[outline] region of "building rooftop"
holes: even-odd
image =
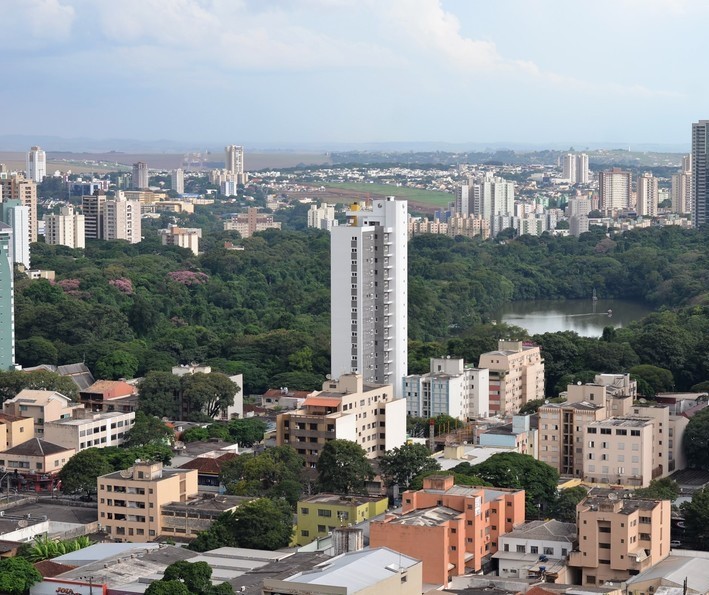
[[[338,494],[326,493],[322,493],[299,499],[299,504],[307,503],[310,504],[323,504],[328,505],[357,506],[382,500],[386,496],[370,496],[360,495],[346,496]]]
[[[253,500],[253,497],[228,495],[204,494],[191,498],[183,502],[171,502],[162,506],[162,510],[182,514],[187,514],[191,512],[216,513],[219,514],[237,507],[246,502]]]
[[[33,438],[3,452],[4,455],[37,456],[46,456],[69,451],[75,449],[69,449],[43,440],[38,438]]]
[[[82,390],[81,393],[90,394],[102,394],[104,399],[120,398],[134,395],[136,391],[135,387],[124,381],[100,380],[95,382],[90,386]]]
[[[627,582],[628,586],[651,580],[660,580],[666,586],[682,587],[685,579],[689,590],[700,593],[706,593],[709,589],[709,553],[703,552],[686,550],[680,555],[672,554],[647,570],[629,578]]]
[[[595,426],[631,427],[643,427],[647,425],[652,424],[653,420],[652,418],[642,417],[634,417],[625,416],[621,417],[615,417],[604,420],[592,422],[588,427]]]
[[[51,560],[42,560],[44,561],[37,562],[33,564],[35,568],[43,577],[48,578],[55,577],[76,568],[77,566],[58,563]]]
[[[131,415],[131,413],[121,412],[110,412],[98,413],[98,412],[86,417],[74,418],[67,418],[46,422],[45,425],[57,424],[62,425],[79,426],[88,424],[93,422]]]
[[[581,411],[594,411],[602,408],[603,406],[598,404],[592,403],[585,401],[569,403],[568,401],[565,401],[561,403],[550,403],[542,405],[540,408],[569,409],[573,409]]]
[[[206,456],[199,456],[183,464],[179,465],[179,469],[196,469],[201,474],[219,474],[223,465],[228,462],[235,459],[239,456],[237,453],[230,452],[226,452],[216,457]]]
[[[29,419],[29,418],[18,416],[14,416],[9,414],[1,413],[0,411],[0,423],[10,423],[23,420],[25,419]]]
[[[420,509],[407,513],[398,515],[389,521],[392,524],[396,524],[416,526],[437,526],[461,516],[462,512],[445,506],[436,506],[430,508]]]
[[[500,539],[513,538],[536,539],[550,541],[559,541],[572,543],[576,540],[577,530],[575,523],[567,523],[554,520],[540,520],[528,522],[515,528],[510,532],[501,537]]]
[[[274,558],[269,562],[253,570],[243,573],[242,575],[228,581],[237,593],[248,595],[262,595],[262,586],[264,579],[282,580],[292,576],[297,573],[312,569],[318,563],[328,559],[326,555],[316,552],[307,552],[294,554],[279,552],[262,552],[266,554],[281,554],[280,558]]]
[[[106,479],[117,480],[122,479],[132,481],[160,481],[172,476],[187,473],[191,470],[186,469],[166,468],[162,467],[161,475],[152,479],[148,477],[143,479],[134,479],[133,473],[133,469],[125,470],[121,470],[104,475],[99,477]],[[129,476],[126,471],[131,471]]]
[[[619,509],[615,512],[621,514],[631,514],[639,510],[652,510],[661,504],[661,500],[639,499],[623,496],[627,495],[620,491],[614,494],[613,490],[603,490],[604,493],[600,493],[595,490],[580,503],[581,504],[592,510],[600,510],[612,506],[620,505]]]
[[[52,399],[60,399],[71,403],[71,399],[56,391],[23,389],[13,398],[6,401],[8,403],[22,403],[36,405],[40,406],[45,405]]]

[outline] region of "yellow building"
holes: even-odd
[[[297,526],[294,540],[297,545],[306,545],[318,538],[324,537],[336,527],[353,525],[370,519],[386,512],[388,505],[388,498],[377,496],[344,496],[333,494],[321,493],[298,501],[297,514]]]
[[[33,438],[34,436],[34,419],[30,417],[23,417],[0,413],[0,452],[16,446]]]

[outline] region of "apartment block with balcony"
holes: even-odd
[[[137,461],[132,468],[108,474],[98,478],[98,504],[99,522],[112,539],[125,542],[139,542],[152,541],[164,534],[174,538],[174,532],[164,532],[163,506],[175,502],[184,502],[197,495],[197,469],[164,469],[162,463]]]
[[[45,439],[56,444],[73,449],[78,452],[87,448],[100,448],[123,445],[126,432],[134,426],[135,412],[124,412],[95,413],[86,409],[75,409],[72,417],[45,423]]]
[[[67,397],[56,391],[23,389],[14,398],[6,400],[3,404],[3,413],[18,417],[30,417],[34,419],[34,426],[35,436],[40,438],[44,437],[44,426],[45,422],[71,418],[74,411],[83,408],[81,404],[75,403]]]
[[[578,580],[584,585],[603,585],[611,582],[618,584],[658,563],[670,554],[670,524],[671,502],[667,500],[646,500],[626,498],[624,492],[602,490],[596,495],[592,494],[577,505],[578,551],[571,552],[568,566],[576,568],[579,574]]]
[[[374,496],[344,496],[336,494],[321,493],[299,500],[297,507],[297,526],[294,540],[296,544],[301,546],[309,544],[319,538],[325,537],[336,528],[356,524],[368,520],[386,512],[388,505],[388,497]]]
[[[305,399],[302,407],[294,411],[280,414],[277,419],[277,445],[289,444],[304,457],[308,468],[315,468],[320,452],[328,441],[335,439],[346,439],[360,444],[370,458],[377,457],[386,451],[404,445],[406,438],[406,398],[395,399],[392,385],[365,383],[360,374],[344,374],[339,379],[325,381],[322,391]]]
[[[517,412],[528,401],[544,398],[544,364],[539,346],[517,341],[508,341],[500,340],[498,346],[498,350],[481,354],[478,368],[487,368],[489,372],[489,402],[490,414],[509,415]]]
[[[523,523],[525,519],[525,494],[523,490],[459,486],[454,485],[454,476],[434,475],[424,479],[423,490],[403,492],[401,513],[387,515],[383,520],[370,523],[370,547],[386,547],[423,561],[423,583],[447,585],[452,577],[489,568],[491,557],[498,549],[498,537],[512,531],[514,527]]]

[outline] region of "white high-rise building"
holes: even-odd
[[[244,172],[244,150],[243,146],[234,145],[225,146],[225,167],[227,176],[231,175],[231,177],[236,184],[245,184],[247,180],[246,174]]]
[[[323,203],[320,205],[311,205],[307,215],[307,226],[311,228],[323,229],[329,231],[339,224],[335,217],[335,209],[334,205]]]
[[[588,155],[584,153],[576,154],[576,183],[581,184],[588,184],[590,179],[589,170],[589,164]]]
[[[599,172],[599,190],[600,210],[606,213],[610,213],[616,210],[628,209],[631,205],[631,195],[632,191],[631,174],[629,171],[624,171],[618,168],[613,168],[610,170]]]
[[[44,150],[37,146],[32,146],[27,155],[27,178],[37,183],[41,183],[46,175],[46,155]]]
[[[692,191],[691,195],[693,204],[692,215],[693,222],[695,226],[703,225],[709,222],[709,162],[708,158],[709,146],[709,120],[702,120],[692,124],[692,149],[691,156],[692,178]]]
[[[127,200],[123,191],[117,191],[114,199],[107,199],[103,205],[103,215],[102,220],[103,228],[102,239],[109,240],[126,240],[131,243],[137,243],[141,241],[141,205],[139,200]]]
[[[45,228],[45,240],[48,245],[63,245],[72,248],[85,249],[85,219],[83,214],[75,213],[73,206],[65,206],[60,209],[60,214],[48,214],[44,216]]]
[[[392,384],[396,395],[402,396],[402,380],[407,374],[407,201],[388,197],[382,200],[374,200],[370,209],[363,210],[355,203],[347,213],[348,224],[332,228],[331,234],[331,370],[334,379],[349,373],[362,374],[366,383]]]
[[[470,186],[463,184],[464,185],[457,186],[454,191],[455,200],[454,205],[454,209],[455,213],[465,216],[469,215],[471,211],[470,206]]]
[[[492,235],[494,236],[507,226],[514,213],[514,183],[492,175],[491,173],[487,173],[483,181],[474,185],[473,200],[473,214],[489,221]]]
[[[9,200],[7,201],[0,201],[0,220],[10,226],[12,230],[12,252],[14,263],[19,263],[30,269],[30,246],[29,233],[30,208],[22,203],[20,200]]]
[[[637,214],[641,216],[650,217],[656,217],[658,212],[659,197],[658,180],[650,173],[644,173],[638,177],[636,194],[637,198]]]
[[[12,227],[0,221],[0,371],[6,371],[14,368],[15,362],[15,333],[14,310],[14,272],[13,237]]]
[[[576,183],[576,155],[570,153],[563,155],[562,160],[562,177],[572,183]]]
[[[132,173],[132,179],[131,188],[135,190],[141,190],[148,189],[149,185],[149,172],[147,163],[143,162],[138,162],[133,164]]]
[[[172,171],[171,176],[171,184],[172,190],[179,194],[184,194],[184,171],[178,168],[178,169]]]
[[[587,184],[589,181],[589,174],[588,155],[584,153],[574,154],[570,153],[562,156],[562,174],[563,178],[568,180],[574,184]]]
[[[692,162],[691,155],[685,155],[682,160],[682,167],[679,173],[672,175],[671,192],[672,208],[674,212],[682,214],[691,214],[693,209],[692,192]]]

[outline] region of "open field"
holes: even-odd
[[[398,198],[404,198],[417,205],[425,205],[429,207],[446,207],[454,198],[448,193],[408,187],[383,184],[357,183],[325,183],[324,186],[329,189],[336,190],[343,190],[358,193],[361,198],[388,196],[394,196]]]

